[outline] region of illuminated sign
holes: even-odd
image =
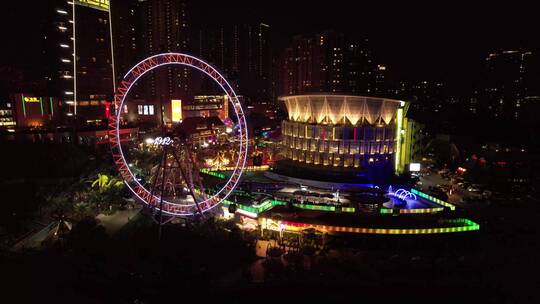
[[[182,120],[182,101],[180,100],[171,100],[172,116],[172,122],[181,122]]]
[[[25,97],[23,98],[26,103],[31,103],[35,102],[36,103],[40,102],[40,99],[37,97]]]
[[[76,0],[75,3],[82,6],[86,6],[92,8],[105,11],[109,11],[109,0]]]
[[[156,145],[169,145],[173,144],[174,141],[169,137],[157,137],[153,140],[153,144]]]
[[[421,167],[420,163],[410,163],[409,166],[409,171],[412,172],[419,172],[421,168]]]

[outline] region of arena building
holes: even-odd
[[[288,112],[288,118],[282,122],[281,161],[277,162],[273,169],[274,173],[294,177],[324,181],[362,183],[383,183],[394,173],[402,173],[408,160],[404,156],[410,148],[410,144],[407,140],[407,132],[404,120],[408,106],[407,102],[391,99],[360,96],[325,94],[314,94],[310,95],[296,95],[279,97],[284,102]]]

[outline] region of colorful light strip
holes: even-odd
[[[438,208],[428,208],[408,209],[399,209],[399,214],[418,214],[435,213],[440,212],[444,210],[444,208],[440,207],[436,207]],[[388,208],[381,208],[380,210],[380,214],[392,214],[394,213],[394,209]]]
[[[49,97],[49,101],[50,107],[51,115],[54,115],[53,104],[52,97]]]
[[[393,209],[385,208],[381,208],[380,211],[381,214],[391,214],[393,213]]]
[[[226,178],[225,174],[219,172],[213,171],[211,171],[205,168],[201,168],[203,169],[200,169],[200,172],[208,175],[222,179],[224,179]]]
[[[402,108],[398,108],[396,115],[396,146],[395,153],[394,158],[395,156],[395,172],[396,174],[400,173],[401,161],[401,134],[403,115],[403,110]]]
[[[44,115],[43,104],[43,99],[44,98],[40,97],[40,101],[41,115],[42,116]]]
[[[438,208],[427,208],[409,209],[400,209],[399,212],[401,214],[416,214],[429,213],[433,213],[440,212],[444,210],[444,208],[440,207],[436,207]]]
[[[269,169],[271,167],[268,165],[263,165],[259,166],[246,166],[244,169],[244,171],[265,171]],[[206,170],[214,172],[217,171],[233,171],[235,167],[220,167],[218,168],[203,168]]]
[[[25,95],[21,94],[21,98],[23,109],[23,114],[25,118],[26,116],[26,109],[25,105],[24,96]]]
[[[259,205],[255,205],[249,206],[238,203],[234,203],[239,207],[237,208],[256,214],[269,210],[276,206],[283,206],[287,205],[287,202],[278,200],[265,200]],[[292,205],[300,209],[309,210],[331,212],[336,212],[336,206],[332,206],[311,204],[303,204],[297,203]],[[445,209],[441,207],[437,207],[435,208],[429,208],[407,209],[399,209],[399,214],[425,214],[441,212]],[[395,210],[388,208],[380,208],[380,214],[393,214]],[[348,213],[353,213],[357,210],[353,207],[342,207],[341,212]],[[227,207],[232,201],[227,200],[223,202]]]
[[[411,193],[413,193],[425,199],[440,205],[447,207],[451,210],[454,211],[456,207],[453,205],[445,201],[444,201],[432,196],[417,190],[413,188],[412,190],[411,188]]]
[[[449,224],[459,224],[462,226],[450,227],[428,228],[414,228],[404,229],[382,228],[368,228],[352,227],[323,225],[319,225],[289,221],[278,221],[276,225],[269,225],[268,222],[275,222],[271,219],[261,218],[260,222],[262,225],[263,229],[276,230],[274,227],[283,227],[284,230],[296,232],[308,229],[313,229],[325,232],[343,232],[350,233],[373,234],[388,234],[399,235],[422,234],[434,234],[459,232],[476,231],[480,229],[480,225],[468,219],[457,219],[443,221]]]

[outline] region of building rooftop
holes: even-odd
[[[341,95],[322,93],[318,94],[298,95],[282,96],[278,99],[284,101],[287,108],[289,120],[297,122],[340,124],[350,124],[354,125],[365,122],[371,124],[379,123],[388,124],[391,122],[397,110],[404,102],[399,100],[374,97],[347,95]]]

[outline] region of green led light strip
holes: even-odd
[[[380,211],[381,214],[391,214],[393,213],[393,209],[385,208],[381,208]]]
[[[21,99],[23,107],[23,114],[25,118],[26,116],[26,109],[25,105],[24,96],[25,95],[21,94]]]
[[[49,101],[50,107],[51,115],[54,115],[53,104],[52,97],[49,97]]]
[[[238,207],[240,209],[250,212],[258,214],[265,211],[269,210],[276,206],[284,206],[288,204],[284,201],[276,200],[265,200],[262,204],[258,205],[249,206],[237,203],[235,203]],[[336,210],[335,206],[328,206],[308,204],[293,204],[293,206],[301,209],[322,211],[335,212]],[[352,213],[356,212],[354,207],[343,207],[342,212]],[[233,202],[225,199],[224,204],[227,206]]]
[[[44,98],[40,97],[40,101],[41,115],[42,116],[44,115],[43,104],[43,99]]]
[[[200,169],[200,172],[208,175],[222,179],[224,179],[226,178],[225,174],[219,172],[213,171],[211,171],[205,168],[201,168],[203,169]]]
[[[412,190],[411,188],[411,193],[415,194],[421,197],[430,201],[449,208],[453,211],[456,207],[453,205],[449,203],[432,196],[417,190],[413,188]]]

